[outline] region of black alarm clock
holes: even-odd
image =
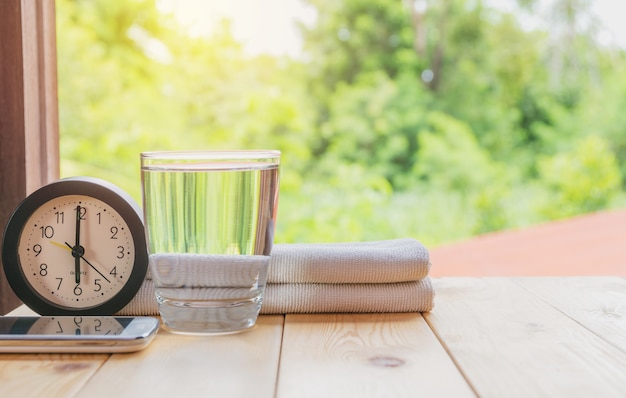
[[[148,260],[145,231],[139,206],[128,194],[118,187],[106,181],[89,177],[73,177],[56,181],[37,190],[19,204],[10,218],[5,230],[2,248],[2,260],[5,273],[12,290],[30,308],[42,315],[112,315],[129,303],[138,291],[147,274]]]

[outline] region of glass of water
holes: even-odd
[[[181,151],[145,152],[141,154],[141,163],[144,215],[150,260],[150,276],[154,283],[157,303],[164,325],[173,332],[203,334],[230,333],[250,328],[255,324],[262,302],[273,241],[278,201],[280,151],[242,150],[238,151]]]

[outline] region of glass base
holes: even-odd
[[[248,330],[255,325],[261,305],[261,298],[226,303],[222,301],[201,301],[186,302],[167,300],[162,297],[158,299],[159,309],[163,324],[168,331],[181,334],[208,335],[230,334]]]

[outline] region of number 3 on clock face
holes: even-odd
[[[137,205],[120,189],[102,180],[81,177],[58,181],[42,188],[24,200],[15,211],[6,228],[2,255],[6,275],[13,290],[28,306],[43,315],[86,314],[113,315],[133,298],[144,279],[147,269],[147,255],[143,225]]]

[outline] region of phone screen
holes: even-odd
[[[120,335],[131,322],[133,318],[97,317],[84,317],[80,316],[70,317],[64,316],[62,317],[8,317],[0,318],[0,334],[5,335],[96,335]]]
[[[81,316],[57,316],[23,317],[0,317],[0,352],[129,352],[144,348],[152,340],[158,329],[160,323],[156,318],[148,317]]]

